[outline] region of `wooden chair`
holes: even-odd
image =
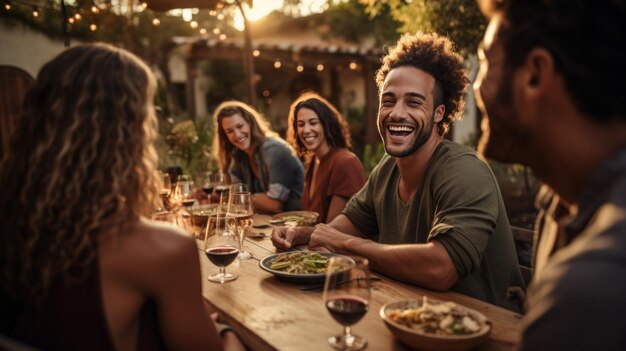
[[[518,259],[520,262],[520,268],[526,287],[530,282],[533,274],[532,263],[532,253],[534,233],[533,230],[515,226],[511,226],[512,233],[518,252]]]
[[[10,136],[13,131],[22,108],[23,101],[27,91],[34,82],[34,79],[25,71],[19,68],[10,66],[0,66],[0,159],[10,143]]]

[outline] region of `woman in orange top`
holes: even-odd
[[[363,167],[358,157],[348,149],[351,145],[349,126],[343,117],[332,104],[316,93],[304,93],[292,104],[290,109],[287,138],[300,155],[305,157],[306,168],[304,190],[302,196],[302,209],[320,213],[319,222],[328,223],[342,211],[349,198],[365,185],[365,176]]]

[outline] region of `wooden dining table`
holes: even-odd
[[[239,275],[236,280],[222,284],[210,282],[207,277],[219,269],[208,260],[204,252],[202,240],[197,240],[202,271],[203,295],[214,308],[219,311],[223,320],[233,328],[250,350],[332,350],[327,338],[342,333],[342,326],[333,319],[324,307],[321,291],[304,292],[299,289],[304,285],[279,281],[271,274],[261,269],[259,265],[260,260],[277,252],[270,241],[271,228],[252,230],[267,236],[259,238],[245,238],[244,249],[254,254],[252,259],[236,261],[227,267],[227,271]],[[483,313],[491,323],[492,330],[488,338],[477,350],[513,350],[519,340],[518,326],[521,315],[502,308],[455,292],[438,292],[403,283],[383,275],[372,272],[383,279],[373,283],[368,314],[352,327],[352,333],[367,338],[367,350],[410,350],[400,343],[387,328],[379,315],[380,307],[389,302],[408,299],[420,299],[425,295],[429,298],[455,302]],[[254,226],[267,224],[271,216],[256,214],[254,218]]]

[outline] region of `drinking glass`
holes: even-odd
[[[224,283],[237,279],[238,275],[226,272],[226,266],[230,265],[237,257],[239,251],[237,247],[236,238],[232,235],[208,235],[212,233],[207,233],[204,247],[206,256],[214,264],[219,267],[219,272],[212,274],[208,277],[209,281],[223,284]],[[210,217],[208,227],[212,221]],[[217,227],[213,232],[217,233]]]
[[[367,313],[370,297],[370,286],[368,262],[366,258],[356,257],[336,256],[329,259],[323,293],[323,300],[326,307],[333,318],[343,326],[343,333],[328,338],[330,345],[339,350],[361,350],[368,344],[366,339],[351,333],[351,326],[357,323]]]
[[[193,183],[187,175],[180,175],[174,191],[174,198],[177,203],[182,205],[186,207],[190,207],[195,203],[195,199],[193,197]]]
[[[253,223],[253,212],[251,194],[248,192],[230,192],[228,208],[226,215],[226,224],[229,232],[237,237],[239,246],[239,259],[242,260],[250,259],[252,257],[251,253],[244,251],[243,247],[243,243],[251,228]]]
[[[169,210],[170,208],[170,202],[169,198],[171,191],[171,179],[169,173],[159,172],[159,195],[161,202],[161,206],[157,205],[156,207],[161,207],[156,210],[164,209]]]
[[[223,172],[215,172],[213,173],[209,173],[205,179],[202,189],[207,195],[210,203],[212,194],[215,188],[219,186],[224,186],[226,181],[225,176]]]

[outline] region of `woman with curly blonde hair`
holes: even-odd
[[[216,135],[214,142],[214,152],[219,160],[223,171],[230,173],[231,181],[246,183],[253,194],[254,208],[263,212],[274,213],[300,209],[301,196],[303,187],[304,169],[294,150],[270,128],[263,116],[251,107],[239,101],[225,101],[218,106],[213,115],[215,125]]]
[[[319,221],[325,224],[333,220],[343,209],[349,198],[362,188],[366,180],[363,167],[358,157],[349,150],[351,143],[350,129],[344,118],[332,104],[318,94],[312,92],[308,92],[299,96],[291,105],[288,124],[287,139],[297,151],[301,155],[306,157],[306,168],[304,190],[302,197],[302,208],[320,213]]]
[[[9,149],[0,165],[0,184],[3,192],[0,203],[0,333],[41,349],[99,349],[103,350],[162,349],[222,349],[223,345],[202,299],[198,253],[194,240],[177,229],[147,220],[157,189],[157,156],[152,144],[155,140],[157,122],[152,101],[156,90],[156,82],[148,67],[130,52],[104,44],[80,45],[64,51],[42,68],[35,83],[26,96],[24,108]],[[229,346],[234,335],[227,333]]]

